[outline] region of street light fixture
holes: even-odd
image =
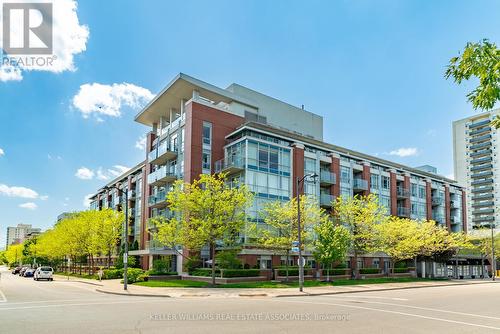
[[[121,190],[125,195],[125,233],[123,243],[124,241],[124,252],[123,256],[124,274],[123,279],[124,277],[124,290],[127,290],[128,276],[128,189],[127,187],[126,191]],[[106,190],[114,189],[118,192],[120,192],[120,189],[115,185],[111,187],[106,186],[102,189]]]
[[[304,265],[302,255],[302,251],[301,228],[301,223],[300,200],[300,184],[304,182],[307,178],[312,178],[314,183],[316,181],[316,177],[319,175],[315,173],[305,174],[302,178],[297,177],[296,186],[297,208],[297,214],[298,236],[298,244],[299,266],[299,291],[303,293],[304,279]]]

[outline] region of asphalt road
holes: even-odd
[[[93,285],[62,280],[36,282],[32,279],[12,275],[4,269],[0,269],[0,333],[213,333],[362,333],[487,333],[500,332],[500,284],[486,284],[413,289],[379,292],[370,292],[310,297],[267,298],[263,297],[241,298],[159,298],[110,295],[96,292]]]

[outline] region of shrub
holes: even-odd
[[[201,276],[210,277],[212,274],[212,269],[210,268],[197,268],[189,272],[190,275],[195,276]],[[215,271],[216,276],[220,276],[220,271],[221,270],[217,269]]]
[[[164,259],[158,259],[153,261],[153,269],[154,271],[159,273],[166,272],[170,269],[171,261]]]
[[[242,264],[240,260],[239,260],[237,256],[237,252],[233,250],[226,250],[218,253],[215,258],[216,258],[216,263],[219,268],[226,269],[238,269],[242,268]]]
[[[398,267],[393,269],[394,271],[394,273],[405,273],[409,272],[409,269],[405,267],[404,268],[402,267]]]
[[[376,268],[361,268],[360,270],[359,268],[360,274],[376,274],[380,273],[380,269]]]
[[[189,273],[194,270],[198,269],[202,265],[202,261],[199,259],[188,258],[186,262],[186,268],[187,268]]]
[[[174,275],[178,275],[178,272],[167,272],[169,271],[163,272],[159,272],[152,269],[153,270],[149,270],[145,273],[148,274],[150,276],[163,276]]]
[[[133,283],[141,281],[143,281],[144,276],[144,272],[142,269],[136,268],[129,268],[127,271],[127,279],[128,283]],[[142,278],[142,280],[139,280],[139,278]]]
[[[336,268],[334,269],[330,269],[329,271],[329,275],[333,276],[340,275],[344,275],[348,274],[348,273],[347,269],[342,269]],[[328,274],[328,270],[324,268],[323,273],[324,276]]]
[[[239,277],[256,277],[260,276],[260,270],[256,269],[224,269],[226,270],[222,270],[222,277],[226,278]]]
[[[123,269],[105,269],[104,271],[103,269],[103,274],[102,279],[114,279],[123,278]]]

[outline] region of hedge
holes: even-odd
[[[256,277],[260,276],[260,270],[258,269],[225,269],[223,270],[222,271],[222,277],[226,278],[239,277]]]
[[[174,275],[178,275],[178,273],[176,272],[171,272],[155,271],[154,269],[152,270],[148,270],[146,273],[147,275],[152,276],[163,276]]]
[[[378,274],[380,273],[380,269],[376,268],[362,268],[358,271],[360,271],[360,274]]]
[[[328,275],[328,274],[333,276],[340,275],[349,275],[348,269],[343,269],[335,268],[337,269],[333,269],[327,270],[329,269],[323,269],[322,273],[324,274],[322,275]]]
[[[212,269],[210,268],[197,268],[189,272],[190,275],[195,276],[203,276],[210,277],[212,274]],[[220,276],[220,271],[221,270],[217,269],[215,271],[216,276]]]
[[[394,273],[405,273],[409,272],[409,268],[404,267],[406,268],[398,267],[400,268],[396,268],[392,269],[394,270]]]

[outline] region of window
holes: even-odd
[[[211,145],[211,144],[212,124],[208,122],[203,122],[203,144]]]
[[[202,165],[203,173],[207,173],[210,174],[211,172],[211,152],[207,150],[203,150],[202,159]]]
[[[259,167],[264,168],[268,168],[269,159],[267,147],[261,146],[259,146],[259,152],[258,150],[259,158]]]
[[[371,188],[376,189],[380,188],[379,187],[379,175],[375,174],[371,174],[370,176],[370,180]]]
[[[379,195],[380,203],[380,204],[386,208],[387,210],[388,215],[390,212],[391,205],[390,201],[390,197],[389,196],[381,195],[380,197]]]
[[[411,196],[413,197],[417,197],[418,195],[418,188],[417,184],[411,183]]]
[[[304,161],[304,169],[306,173],[315,173],[316,171],[316,160],[314,159],[309,158],[305,158]]]
[[[426,197],[426,187],[422,185],[420,185],[419,188],[419,198],[421,199],[425,199]]]
[[[350,184],[351,174],[351,169],[348,167],[341,166],[341,182]]]
[[[390,178],[386,176],[382,176],[381,179],[382,177],[382,188],[386,190],[389,190],[390,188]]]
[[[279,153],[278,149],[274,148],[270,148],[269,160],[270,164],[270,169],[278,170],[279,162]]]

